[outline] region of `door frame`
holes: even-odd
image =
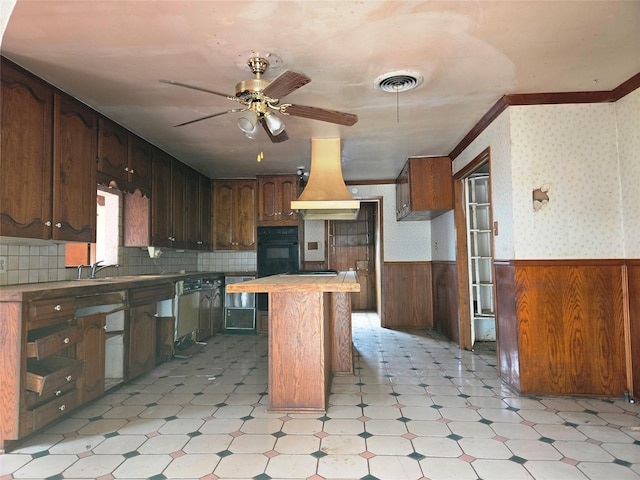
[[[383,196],[368,196],[358,197],[354,196],[354,199],[367,203],[375,203],[375,260],[374,258],[375,270],[376,313],[381,322],[381,325],[385,325],[382,317],[384,309],[382,307],[384,299],[382,297],[382,286],[384,258],[383,231]],[[329,263],[329,242],[325,241],[325,255],[327,266]],[[329,219],[325,223],[325,236],[327,239],[330,231],[329,224]]]
[[[492,179],[490,147],[487,147],[470,162],[454,175],[454,214],[456,246],[457,285],[458,295],[458,312],[459,346],[465,350],[473,350],[471,308],[470,300],[471,296],[469,277],[469,261],[468,250],[465,187],[465,181],[468,176],[486,163],[489,169],[489,186],[490,192]],[[495,286],[494,288],[494,306],[496,318],[496,339],[498,339],[497,304],[495,297]],[[494,239],[492,234],[491,240],[492,257],[495,251]],[[500,343],[496,340],[497,350]],[[491,210],[493,219],[493,204]],[[495,270],[493,277],[495,279]]]

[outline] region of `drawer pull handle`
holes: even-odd
[[[65,380],[68,382],[72,381],[73,377],[70,375],[69,374],[66,378],[65,376]]]
[[[62,390],[56,390],[55,392],[55,396],[60,396],[62,392],[60,391]]]
[[[55,311],[61,311],[62,308],[60,304],[57,304],[54,308]]]
[[[65,337],[67,338],[64,338],[63,343],[68,344],[70,341],[69,337]]]
[[[59,409],[60,411],[64,411],[66,408],[66,404],[65,406],[64,404],[60,406]]]

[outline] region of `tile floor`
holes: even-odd
[[[15,479],[243,479],[391,479],[521,480],[640,479],[640,406],[617,399],[567,398],[530,398],[514,394],[497,380],[495,350],[478,348],[475,353],[458,350],[456,346],[433,333],[383,330],[374,314],[354,314],[355,376],[334,378],[327,415],[267,413],[267,337],[260,335],[219,335],[211,339],[203,351],[189,359],[175,359],[81,410],[0,458],[0,480]]]

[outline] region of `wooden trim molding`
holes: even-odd
[[[449,154],[452,161],[458,156],[509,106],[537,105],[615,102],[640,87],[640,72],[617,87],[610,91],[573,92],[513,94],[502,96],[485,114]]]

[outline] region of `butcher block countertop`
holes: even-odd
[[[232,293],[249,292],[256,292],[260,293],[271,292],[360,292],[360,286],[357,280],[357,274],[353,271],[344,271],[333,275],[323,274],[309,274],[305,273],[295,274],[283,274],[259,278],[252,280],[239,283],[230,284],[226,286],[227,291]]]

